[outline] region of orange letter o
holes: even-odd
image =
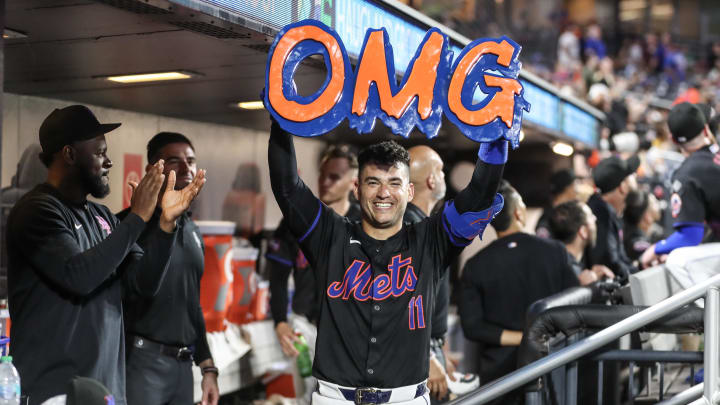
[[[272,57],[269,72],[268,97],[271,105],[277,114],[288,120],[299,122],[307,122],[322,116],[331,110],[342,96],[345,78],[345,69],[342,51],[336,39],[330,34],[315,26],[309,25],[291,29],[285,33],[276,46]],[[283,93],[283,70],[286,60],[296,45],[305,40],[313,40],[322,43],[328,52],[331,65],[330,71],[331,77],[325,89],[319,97],[309,104],[303,104],[287,99]]]

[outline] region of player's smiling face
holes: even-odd
[[[163,146],[157,154],[157,158],[165,161],[163,173],[166,177],[163,189],[167,183],[167,177],[173,169],[176,174],[176,179],[175,190],[181,190],[191,183],[197,172],[196,158],[193,149],[189,144],[182,142],[175,142]],[[149,164],[146,170],[152,168]]]
[[[409,169],[406,165],[399,163],[392,166],[369,163],[362,168],[356,192],[356,196],[361,206],[364,220],[372,227],[383,229],[398,226],[399,229],[408,202],[412,200],[414,193],[414,187],[409,181]]]

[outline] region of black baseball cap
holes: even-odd
[[[561,193],[568,187],[574,183],[576,179],[576,175],[572,169],[562,169],[553,173],[550,178],[550,193],[553,195],[557,195]]]
[[[669,113],[667,123],[674,141],[680,144],[686,143],[701,133],[707,123],[707,121],[702,109],[696,105],[687,102],[683,102],[674,106]]]
[[[637,171],[640,161],[639,157],[636,155],[624,160],[616,156],[612,156],[599,162],[593,171],[593,177],[595,184],[600,190],[602,194],[609,192],[620,186],[624,179]]]
[[[60,109],[55,109],[43,122],[39,131],[39,139],[44,154],[52,154],[60,150],[65,146],[74,142],[88,140],[111,131],[119,127],[121,123],[115,123],[101,124],[90,110],[86,106],[80,105],[73,105]]]
[[[105,386],[95,379],[78,376],[72,379],[68,386],[66,401],[66,405],[114,405],[115,403],[113,395]]]

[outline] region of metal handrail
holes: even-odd
[[[716,403],[718,377],[720,365],[720,353],[718,345],[720,342],[720,333],[718,332],[720,324],[720,320],[718,317],[718,307],[720,307],[720,290],[717,285],[709,287],[705,300],[705,345],[704,349],[705,359],[704,384],[704,398],[711,404]]]
[[[686,390],[681,392],[669,399],[661,402],[656,405],[685,405],[702,397],[704,390],[704,384],[700,383]]]
[[[720,362],[717,356],[720,335],[718,330],[720,298],[720,273],[705,281],[678,293],[585,339],[564,348],[546,357],[519,369],[488,384],[469,394],[450,403],[450,405],[476,405],[486,403],[520,387],[554,370],[602,347],[639,328],[649,324],[675,310],[693,302],[707,294],[710,299],[706,299],[705,308],[705,351],[704,358],[706,379],[705,383],[704,396],[708,404],[713,404],[713,397],[718,395],[717,379]]]

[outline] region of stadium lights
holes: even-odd
[[[552,144],[552,151],[557,154],[563,156],[570,156],[574,153],[574,149],[571,145],[561,142],[556,142]]]
[[[27,34],[23,32],[16,30],[11,29],[6,27],[3,31],[3,39],[13,39],[26,38]]]
[[[103,79],[119,83],[127,84],[134,83],[158,81],[178,80],[189,79],[199,74],[186,71],[169,71],[167,72],[162,72],[138,74],[108,76],[98,77]]]
[[[264,109],[264,106],[263,101],[249,101],[245,102],[238,102],[234,104],[238,108],[248,110],[257,110]]]

